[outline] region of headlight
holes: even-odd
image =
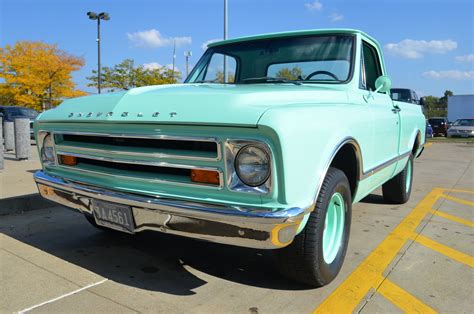
[[[56,164],[56,160],[55,155],[53,140],[52,136],[49,134],[44,137],[42,146],[41,151],[41,159],[44,165],[53,166]]]
[[[270,173],[270,158],[267,152],[263,149],[253,145],[247,145],[240,149],[235,159],[235,166],[236,172],[241,181],[245,184],[253,187],[260,186],[268,180]]]

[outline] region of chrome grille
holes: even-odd
[[[78,164],[70,165],[60,162],[58,166],[64,169],[86,173],[92,173],[129,180],[140,180],[152,183],[164,183],[180,185],[189,185],[216,188],[222,188],[224,180],[222,171],[217,166],[221,156],[220,144],[216,138],[171,136],[163,135],[129,134],[55,131],[53,133],[56,154],[63,156],[72,156],[76,158]],[[191,178],[192,170],[201,170],[214,171],[219,178],[219,184],[210,184],[195,182]],[[208,167],[210,161],[216,162],[216,167]],[[204,165],[195,166],[196,163]]]
[[[221,159],[221,151],[220,146],[216,138],[192,137],[186,137],[159,135],[127,134],[94,133],[80,132],[55,132],[54,136],[57,149],[61,151],[61,147],[72,148],[78,148],[85,151],[100,153],[105,152],[119,155],[140,156],[144,157],[181,159],[211,161],[217,161]]]

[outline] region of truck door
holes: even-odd
[[[400,117],[399,113],[400,109],[394,105],[389,93],[376,92],[378,93],[371,93],[371,97],[366,97],[366,100],[372,113],[374,134],[373,135],[373,148],[372,153],[374,164],[372,168],[384,168],[384,173],[381,177],[381,180],[386,179],[390,172],[395,170],[396,163],[390,163],[398,157],[400,130]],[[383,74],[378,52],[376,48],[363,40],[362,45],[362,51],[363,55],[362,59],[361,88],[365,94],[375,90],[375,82],[377,78]]]

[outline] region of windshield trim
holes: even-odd
[[[295,82],[299,82],[303,84],[347,84],[351,82],[354,76],[356,48],[357,46],[356,34],[333,32],[335,33],[313,34],[305,34],[296,36],[294,35],[279,37],[277,39],[294,38],[317,37],[328,37],[333,36],[350,37],[352,40],[352,47],[351,51],[349,72],[346,80],[342,81],[313,81],[295,80]],[[249,42],[262,42],[275,40],[276,38],[264,38],[262,39],[255,39],[224,44],[208,48],[196,64],[183,83],[197,84],[201,83],[190,82],[191,78],[196,74],[202,63],[206,62],[211,52],[221,53],[218,48],[226,47],[234,45],[240,45]],[[214,84],[235,85],[251,85],[248,83],[242,83],[244,82],[237,83],[216,83]],[[238,70],[240,60],[234,56],[228,54],[236,59],[237,63],[236,67],[236,71],[240,74]],[[236,81],[241,79],[236,77]]]

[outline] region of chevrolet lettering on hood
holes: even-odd
[[[390,98],[391,85],[378,42],[363,31],[338,29],[300,31],[252,36],[211,43],[183,84],[139,87],[126,91],[68,99],[59,106],[40,115],[34,126],[42,167],[34,176],[42,197],[82,212],[88,222],[104,231],[113,229],[128,233],[150,230],[232,245],[273,250],[278,268],[288,278],[314,286],[324,286],[336,277],[343,263],[349,240],[352,204],[359,201],[381,185],[386,202],[402,204],[408,201],[412,190],[414,159],[421,154],[425,141],[425,121],[420,105],[395,101]]]

